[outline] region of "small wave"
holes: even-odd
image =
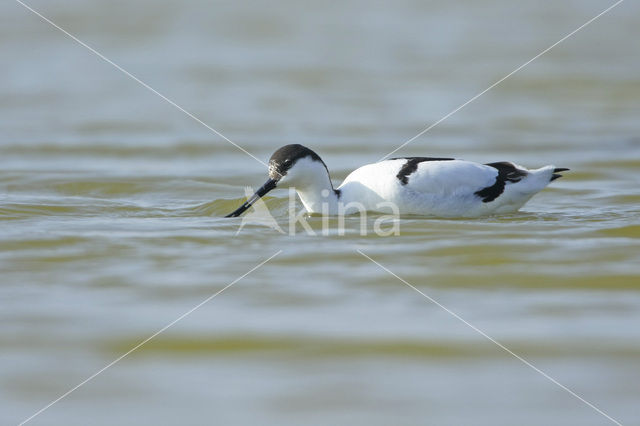
[[[273,336],[232,335],[213,339],[207,336],[166,336],[155,339],[140,347],[133,356],[144,356],[145,354],[175,356],[232,356],[237,354],[256,355],[273,354],[307,358],[346,357],[390,357],[446,359],[471,357],[475,359],[481,357],[492,358],[504,356],[491,345],[478,345],[476,341],[450,341],[436,340],[422,341],[407,339],[390,340],[380,339],[337,339],[303,336]],[[638,348],[623,348],[612,346],[597,346],[566,342],[562,345],[520,342],[508,342],[508,346],[517,352],[531,355],[556,357],[561,356],[574,357],[577,351],[583,356],[607,356],[635,357],[640,355]],[[108,342],[104,349],[114,353],[121,353],[133,347],[140,339],[124,339]]]

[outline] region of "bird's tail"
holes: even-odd
[[[550,182],[551,181],[553,181],[561,177],[562,177],[562,175],[558,173],[571,170],[570,169],[566,168],[554,168],[553,173],[551,176]]]

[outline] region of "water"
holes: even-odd
[[[359,220],[348,218],[345,235],[282,235],[264,226],[248,225],[236,235],[240,221],[221,218],[239,205],[246,185],[258,186],[267,178],[264,167],[11,0],[0,5],[0,269],[0,419],[3,424],[17,424],[277,252],[283,252],[32,420],[33,425],[192,424],[472,424],[476,425],[611,424],[607,419],[355,251],[364,253],[625,425],[639,424],[640,325],[640,87],[637,3],[627,1],[401,150],[400,155],[454,156],[481,162],[512,160],[532,168],[549,164],[572,169],[516,214],[475,220],[400,219],[400,237],[359,236]],[[30,5],[261,159],[286,143],[304,143],[322,155],[337,183],[357,166],[375,161],[610,5],[603,1],[546,3],[405,1],[383,4],[351,2],[330,6],[292,2],[236,4],[199,1],[119,2],[33,0]],[[280,190],[266,201],[279,222],[286,226],[286,192]],[[309,224],[320,232],[323,219],[311,216]]]

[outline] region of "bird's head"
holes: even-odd
[[[269,178],[250,198],[237,209],[225,217],[236,217],[241,215],[245,211],[258,199],[277,187],[290,187],[305,188],[310,186],[328,176],[328,172],[325,164],[322,160],[314,151],[300,144],[290,144],[282,147],[275,151],[269,160],[268,169]]]

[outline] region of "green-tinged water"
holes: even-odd
[[[0,424],[20,423],[169,324],[173,325],[29,421],[34,425],[172,425],[235,424],[471,425],[614,424],[557,382],[624,425],[640,425],[640,53],[637,3],[627,0],[407,146],[395,155],[452,156],[482,162],[511,160],[532,168],[549,164],[572,169],[515,214],[470,220],[403,217],[397,223],[400,235],[383,237],[372,232],[381,215],[369,215],[362,236],[359,217],[346,218],[343,236],[337,218],[307,217],[312,236],[299,223],[293,236],[265,226],[222,217],[242,203],[245,186],[259,187],[267,177],[265,167],[111,66],[14,1],[0,4],[0,401]],[[280,145],[302,142],[322,155],[336,183],[359,166],[377,160],[609,6],[609,1],[555,2],[349,2],[331,5],[290,2],[239,4],[202,1],[122,2],[31,0],[31,6],[265,162]],[[272,191],[265,201],[278,224],[288,232],[287,192]],[[480,332],[532,364],[526,365]],[[277,253],[275,257],[237,282],[242,275]]]

